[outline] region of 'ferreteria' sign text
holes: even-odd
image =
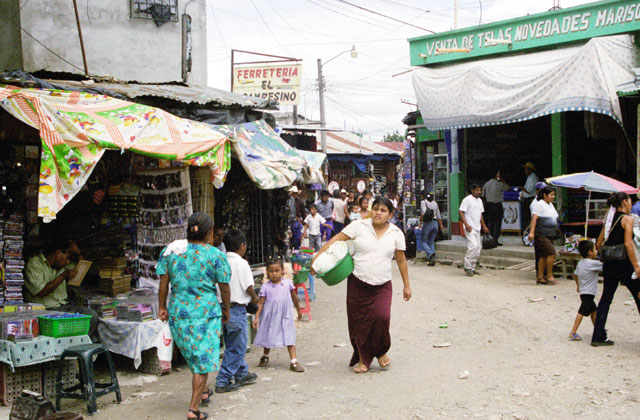
[[[550,12],[432,35],[409,39],[410,47],[411,65],[425,65],[470,59],[479,57],[533,49],[537,49],[586,40],[594,37],[636,32],[640,31],[640,1],[618,0],[608,0]]]

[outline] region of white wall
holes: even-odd
[[[179,0],[179,22],[168,22],[158,28],[153,20],[129,19],[130,0],[88,0],[77,1],[88,65],[89,73],[101,76],[111,76],[120,80],[152,83],[182,81],[182,14],[186,11],[192,18],[193,49],[192,54],[192,71],[188,80],[189,84],[207,86],[206,7],[204,1]],[[83,74],[83,64],[72,0],[31,0],[27,3],[22,2],[21,21],[22,27],[49,48],[75,66],[69,65],[44,48],[23,32],[22,39],[23,70],[28,71],[46,70]]]

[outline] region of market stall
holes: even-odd
[[[25,262],[33,250],[37,252],[46,237],[73,238],[82,250],[83,257],[92,263],[79,287],[69,289],[69,299],[81,304],[88,303],[101,317],[98,329],[100,339],[109,350],[126,358],[131,366],[147,372],[160,373],[170,371],[171,351],[165,348],[171,341],[164,324],[157,320],[157,296],[153,290],[157,282],[154,267],[161,249],[173,240],[185,238],[187,219],[197,205],[199,210],[210,205],[194,195],[193,186],[200,194],[207,185],[193,184],[196,178],[223,188],[216,191],[216,224],[225,221],[220,215],[237,215],[241,206],[243,201],[259,207],[261,213],[249,212],[254,228],[249,231],[255,243],[284,237],[284,230],[278,230],[286,196],[283,188],[296,181],[308,182],[318,177],[319,164],[311,168],[306,158],[322,162],[324,155],[311,153],[305,158],[283,142],[264,121],[232,125],[211,125],[176,117],[161,109],[117,99],[102,94],[1,86],[0,91],[0,137],[5,140],[0,146],[9,150],[0,161],[0,170],[8,175],[1,183],[12,186],[10,195],[2,195],[1,247],[7,278],[1,290],[3,303],[8,298],[20,303]],[[18,362],[14,346],[7,344],[0,362]],[[247,230],[246,220],[228,218],[230,227],[237,226]],[[255,262],[264,262],[265,245],[260,252],[253,251]],[[40,340],[32,337],[25,348],[40,346]],[[224,184],[227,175],[247,180]],[[230,172],[232,151],[239,164]],[[209,176],[203,177],[197,166],[209,168]],[[230,196],[224,193],[230,186],[234,190]],[[160,360],[160,350],[169,355]],[[273,204],[283,202],[282,210]],[[213,197],[210,193],[212,215]]]

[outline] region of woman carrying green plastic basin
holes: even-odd
[[[354,245],[354,271],[348,278],[347,295],[347,311],[350,340],[354,350],[350,365],[354,367],[355,374],[367,372],[372,361],[376,357],[381,367],[386,368],[391,364],[387,353],[390,347],[390,336],[389,331],[392,294],[392,262],[394,255],[404,283],[403,296],[407,302],[412,296],[405,254],[406,245],[403,232],[389,221],[393,214],[394,207],[390,200],[379,196],[373,203],[370,219],[353,221],[321,248],[314,258],[313,262],[335,242],[352,240]]]

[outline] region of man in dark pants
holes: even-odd
[[[495,239],[499,246],[503,245],[497,241],[500,235],[503,217],[503,192],[508,190],[509,186],[500,175],[500,171],[498,171],[495,177],[485,183],[483,189],[483,194],[486,202],[485,215],[485,220],[491,236]]]
[[[530,207],[532,202],[536,197],[535,185],[540,181],[536,173],[535,165],[531,162],[527,162],[523,167],[525,174],[527,177],[525,184],[522,188],[522,229],[526,229],[529,225],[531,221],[531,214]]]

